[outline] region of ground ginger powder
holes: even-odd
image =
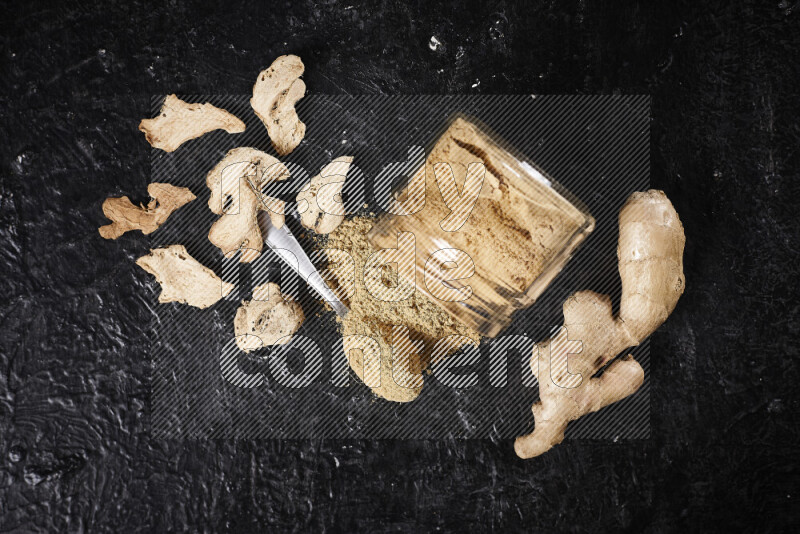
[[[459,335],[470,339],[477,345],[480,341],[480,335],[459,322],[418,290],[411,297],[401,302],[385,302],[374,297],[366,290],[363,281],[364,266],[370,256],[379,250],[368,241],[367,235],[376,219],[368,217],[357,217],[345,221],[329,235],[325,247],[345,251],[351,255],[355,263],[355,292],[347,302],[350,312],[343,318],[338,318],[343,336],[356,335],[366,335],[376,340],[381,348],[380,385],[371,389],[375,394],[390,401],[405,402],[414,400],[420,393],[422,387],[410,388],[395,383],[392,371],[392,332],[394,326],[407,327],[411,338],[424,344],[424,349],[419,353],[413,350],[407,362],[398,361],[397,365],[407,365],[409,373],[420,374],[431,364],[431,354],[437,341],[448,336]],[[347,355],[350,366],[363,381],[363,361],[361,351],[351,351]],[[387,276],[386,284],[397,283],[396,277]],[[331,270],[335,275],[338,269],[332,266]]]
[[[404,214],[386,215],[379,218],[359,217],[346,221],[328,237],[327,247],[343,250],[351,254],[355,262],[355,293],[349,303],[351,312],[341,320],[342,335],[367,335],[376,340],[381,348],[381,384],[372,391],[384,398],[405,403],[419,396],[420,388],[403,388],[392,379],[392,352],[393,326],[407,326],[411,338],[424,342],[424,350],[401,364],[420,374],[431,362],[431,355],[437,340],[457,334],[478,343],[481,335],[494,337],[508,324],[514,311],[530,305],[558,273],[576,247],[593,229],[594,221],[584,208],[580,208],[557,192],[544,174],[513,154],[478,125],[462,117],[456,117],[431,148],[424,164],[411,178],[405,192],[407,205],[415,207]],[[390,266],[380,280],[387,286],[414,282],[415,290],[412,296],[401,302],[385,302],[373,297],[364,286],[364,265],[374,252],[398,247],[398,237],[402,231],[414,234],[415,281],[399,279]],[[450,287],[469,287],[469,296],[459,300],[436,299],[428,288],[429,260],[436,254],[455,249],[466,254],[474,265],[474,272],[453,284],[440,277],[432,280]],[[461,222],[450,227],[447,221],[460,201],[465,206],[469,181],[474,203]],[[364,381],[364,366],[361,351],[351,351],[347,358],[352,368]],[[437,169],[449,172],[450,181],[437,178]],[[414,199],[411,190],[424,191],[424,198]],[[417,187],[424,180],[424,190]]]
[[[424,206],[407,215],[388,215],[380,219],[370,240],[380,248],[396,247],[398,232],[409,232],[415,236],[417,278],[429,268],[426,263],[437,251],[456,249],[468,255],[474,264],[474,274],[457,284],[470,286],[472,294],[468,300],[449,302],[437,299],[437,303],[460,321],[486,336],[493,337],[506,326],[515,310],[531,305],[568,260],[571,253],[594,227],[594,219],[554,190],[549,179],[532,166],[519,159],[473,122],[460,117],[454,120],[431,148],[424,165],[413,177],[424,180]],[[441,226],[453,211],[454,199],[446,201],[443,194],[442,168],[451,173],[458,192],[463,194],[470,165],[483,169],[483,180],[473,206],[463,224],[455,230]]]

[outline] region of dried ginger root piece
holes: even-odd
[[[270,67],[260,73],[253,89],[253,96],[250,101],[252,107],[267,129],[274,148],[281,157],[292,152],[302,140],[307,126],[299,119],[294,106],[305,94],[305,84],[300,78],[304,71],[304,66],[300,58],[294,55],[285,55],[277,58]]]
[[[188,188],[177,187],[166,183],[150,183],[148,187],[148,193],[152,199],[147,206],[137,206],[132,203],[127,196],[105,199],[102,207],[104,215],[113,222],[99,228],[100,235],[106,239],[116,239],[126,232],[134,230],[141,230],[143,234],[150,234],[159,228],[173,212],[196,198]]]
[[[321,170],[319,175],[315,176],[301,189],[296,198],[298,204],[297,208],[301,215],[301,224],[305,227],[314,231],[318,234],[328,234],[337,228],[344,219],[345,213],[341,195],[348,170],[353,160],[352,156],[343,156],[335,159]]]
[[[234,285],[223,281],[212,271],[190,256],[183,245],[176,244],[165,248],[153,249],[150,254],[139,258],[136,262],[143,269],[154,276],[163,289],[159,297],[159,302],[163,303],[172,302],[179,302],[203,309],[211,306],[234,290]]]
[[[287,179],[290,175],[288,169],[274,157],[253,148],[241,147],[230,150],[225,156],[207,175],[206,183],[211,192],[208,204],[212,212],[222,216],[212,225],[208,239],[224,253],[226,257],[232,257],[239,250],[243,248],[240,261],[249,262],[257,258],[264,246],[257,218],[258,211],[267,211],[274,226],[280,228],[284,223],[284,202],[262,194],[262,188],[268,182]]]
[[[562,441],[568,422],[625,398],[637,391],[644,379],[644,373],[640,365],[629,355],[612,363],[600,377],[592,378],[604,365],[625,349],[637,345],[655,331],[672,312],[684,290],[683,256],[685,237],[681,222],[672,204],[661,190],[632,193],[620,213],[618,255],[622,289],[620,314],[614,319],[610,297],[589,291],[578,292],[569,297],[563,304],[564,326],[556,336],[535,346],[530,368],[539,379],[540,401],[531,407],[536,421],[533,433],[516,439],[515,451],[522,459],[538,456]]]
[[[304,320],[304,316],[301,305],[291,297],[281,293],[278,284],[269,283],[256,287],[253,292],[253,301],[243,301],[234,318],[234,327],[237,345],[243,352],[250,352],[264,346],[283,345],[289,342],[292,336],[300,327]]]
[[[180,145],[189,140],[197,138],[207,133],[218,129],[222,129],[231,134],[245,132],[245,123],[225,110],[216,107],[208,103],[200,104],[188,104],[173,94],[167,96],[157,117],[150,119],[144,119],[140,122],[139,129],[144,132],[147,140],[153,147],[169,152],[175,151]]]

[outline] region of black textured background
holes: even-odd
[[[190,7],[180,2],[72,2],[3,4],[1,49],[2,181],[0,192],[0,516],[0,531],[353,531],[504,530],[565,531],[705,531],[754,527],[757,531],[784,532],[797,520],[798,478],[798,257],[799,72],[798,4],[782,0],[751,2],[630,2],[580,0],[572,2],[468,2],[444,9],[423,2],[374,4],[225,2],[216,7]],[[136,125],[150,110],[150,95],[162,93],[247,93],[257,72],[287,51],[303,57],[309,91],[324,93],[643,93],[652,95],[652,182],[670,195],[687,229],[687,291],[670,320],[652,337],[652,439],[635,443],[568,442],[536,460],[518,460],[509,441],[322,441],[163,442],[148,438],[148,331],[154,307],[143,288],[148,278],[132,261],[147,250],[148,238],[132,234],[112,243],[98,237],[103,198],[126,193],[141,201],[149,178],[149,149]],[[432,35],[442,43],[435,51],[428,46]]]

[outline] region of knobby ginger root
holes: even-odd
[[[684,290],[683,257],[685,237],[681,222],[672,204],[661,190],[632,193],[620,212],[618,255],[622,292],[619,315],[614,319],[610,297],[589,291],[581,291],[570,296],[563,304],[564,326],[555,337],[534,347],[531,368],[539,381],[540,401],[531,407],[536,421],[533,433],[516,439],[515,451],[522,459],[538,456],[563,440],[568,422],[620,400],[634,393],[643,382],[644,374],[640,365],[629,355],[612,363],[599,378],[592,378],[604,365],[625,349],[637,345],[655,331],[672,312]]]
[[[140,122],[139,129],[144,132],[147,140],[153,147],[169,152],[175,151],[180,145],[189,140],[197,138],[207,133],[218,129],[222,129],[231,134],[245,132],[245,123],[225,110],[216,107],[208,103],[200,104],[188,104],[173,94],[167,96],[157,117],[150,119],[145,119]]]
[[[319,175],[315,176],[301,189],[296,198],[298,204],[297,208],[301,216],[301,224],[305,227],[314,231],[318,234],[329,234],[339,226],[344,219],[345,213],[341,195],[347,173],[353,160],[352,156],[343,156],[335,159],[321,170]]]
[[[172,245],[167,247],[151,250],[150,254],[139,258],[136,262],[143,269],[154,276],[163,289],[158,299],[160,303],[175,302],[184,303],[202,309],[209,307],[231,292],[235,288],[233,284],[224,282],[212,271],[190,256],[183,245]]]
[[[224,253],[226,257],[232,257],[238,250],[242,249],[240,260],[249,263],[258,257],[263,247],[263,241],[257,219],[258,211],[267,211],[274,226],[280,228],[284,223],[284,202],[262,194],[263,186],[271,181],[287,179],[290,175],[288,169],[274,157],[253,148],[241,147],[230,150],[226,155],[208,174],[206,183],[211,192],[208,204],[212,212],[222,216],[212,225],[208,239]]]
[[[288,343],[293,335],[300,327],[305,319],[302,308],[298,302],[291,297],[281,293],[278,284],[268,283],[255,287],[252,301],[243,301],[234,318],[234,328],[238,347],[245,352],[250,352],[263,346],[282,345]]]
[[[147,206],[137,206],[132,203],[127,196],[105,199],[102,207],[104,215],[113,222],[99,228],[100,235],[106,239],[116,239],[127,231],[140,230],[145,234],[150,234],[159,228],[173,212],[196,198],[188,188],[177,187],[164,183],[151,183],[148,187],[148,193],[152,199]]]
[[[277,58],[270,67],[260,73],[253,89],[253,96],[250,101],[255,113],[262,121],[267,129],[274,148],[281,157],[292,152],[302,140],[307,126],[299,119],[294,106],[305,94],[305,84],[300,78],[304,71],[304,66],[300,58],[294,55],[285,55]]]

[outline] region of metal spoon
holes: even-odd
[[[319,296],[329,303],[336,313],[340,316],[345,316],[349,310],[339,299],[326,283],[286,224],[279,228],[273,226],[267,213],[261,210],[258,214],[258,222],[266,245],[274,252],[291,268],[300,275]]]

